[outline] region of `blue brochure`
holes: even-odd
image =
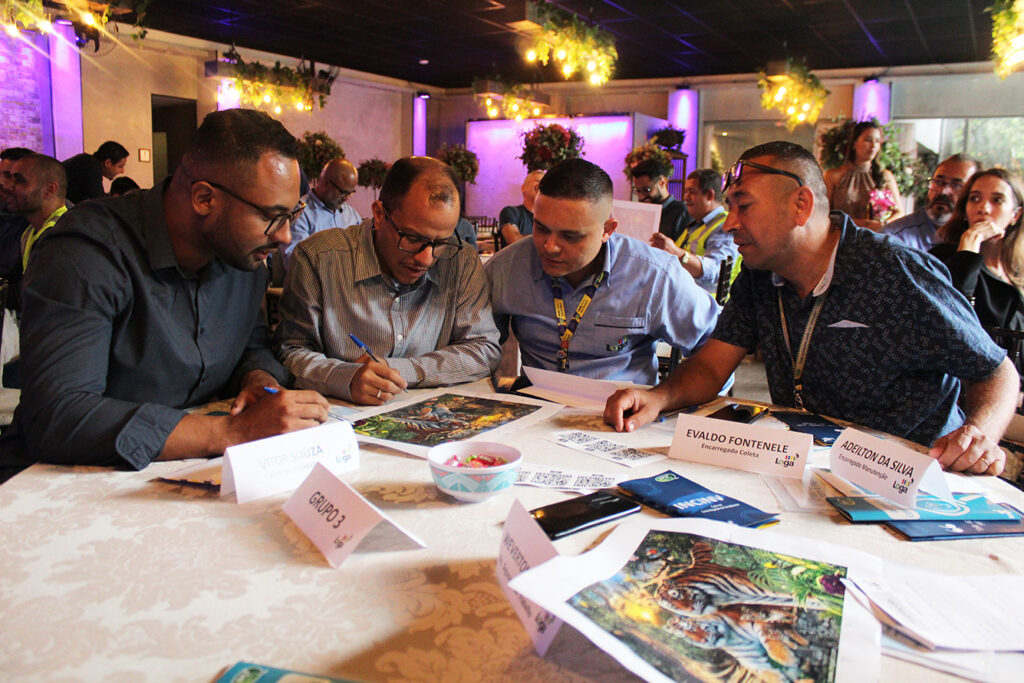
[[[820,446],[831,446],[836,440],[843,429],[840,425],[816,414],[787,411],[780,411],[772,408],[769,415],[786,424],[793,431],[811,434],[815,443]]]
[[[948,502],[930,495],[919,494],[916,508],[905,508],[878,496],[848,496],[827,498],[828,502],[853,523],[874,523],[900,521],[969,520],[992,521],[1012,521],[1020,518],[1020,514],[1016,511],[992,502],[983,495],[971,493],[954,494],[954,502]]]
[[[672,516],[701,518],[721,521],[747,527],[761,527],[778,522],[776,514],[768,513],[730,497],[712,491],[669,470],[655,476],[621,482],[618,487],[640,502],[659,511]]]
[[[322,675],[304,674],[291,670],[280,669],[268,666],[239,661],[213,683],[275,683],[279,681],[307,681],[319,683],[352,683],[347,679],[341,679]]]
[[[1024,535],[1024,520],[1020,519],[1012,521],[950,520],[944,521],[893,521],[885,524],[912,541],[953,540],[971,538],[988,538],[1005,536]],[[1005,503],[1001,505],[1020,516],[1021,511]]]

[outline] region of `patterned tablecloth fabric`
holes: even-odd
[[[479,504],[461,504],[436,492],[425,461],[378,447],[363,447],[361,469],[342,478],[427,543],[423,550],[355,553],[335,571],[281,510],[285,494],[240,506],[209,491],[155,480],[182,467],[182,463],[156,463],[140,473],[37,465],[0,487],[0,669],[5,681],[210,681],[238,659],[363,681],[542,681],[635,680],[614,661],[570,629],[563,629],[545,659],[539,658],[495,580],[494,571],[503,522],[516,496],[528,509],[569,497],[566,493],[526,486]],[[1024,573],[1024,545],[1016,538],[911,544],[876,526],[851,526],[830,515],[786,512],[776,531],[842,543],[915,566],[957,574]],[[503,439],[523,450],[526,462],[635,477],[650,476],[671,466],[684,475],[763,509],[779,509],[773,495],[758,475],[675,461],[631,469],[556,445],[542,437],[551,429],[603,429],[598,415],[566,410],[546,422],[525,428]],[[938,673],[885,657],[883,680],[936,680]],[[631,435],[605,435],[631,445],[667,449],[671,433],[647,428]],[[557,542],[560,553],[579,553],[609,531],[605,526]],[[990,483],[1012,499],[1014,491],[1000,481]]]

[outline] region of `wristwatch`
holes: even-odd
[[[688,262],[690,258],[690,254],[688,250],[684,250],[682,255],[679,258],[681,265],[685,266]]]

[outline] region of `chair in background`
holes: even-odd
[[[497,251],[500,247],[498,241],[499,230],[498,229],[498,218],[483,216],[464,216],[474,227],[476,231],[478,240],[478,251],[481,253],[492,253]]]
[[[729,297],[731,289],[731,275],[733,263],[733,257],[729,256],[720,265],[718,285],[715,298],[718,304],[723,306]],[[682,360],[681,353],[678,349],[673,348],[668,357],[659,357],[659,368],[658,373],[659,381],[664,380]],[[733,393],[730,388],[729,395]]]

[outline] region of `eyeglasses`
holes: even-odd
[[[355,194],[356,190],[349,191],[342,188],[335,182],[329,178],[326,178],[327,181],[336,188],[336,189],[340,194],[343,200],[354,194]]]
[[[768,174],[781,175],[791,178],[797,182],[801,188],[805,185],[801,177],[793,173],[754,162],[746,161],[738,161],[726,174],[723,178],[722,185],[722,191],[724,192],[734,183],[740,181],[744,168],[749,167],[763,172]]]
[[[931,177],[933,178],[929,178],[929,185],[939,190],[940,192],[945,190],[948,186],[954,193],[960,193],[963,189],[965,185],[962,181],[952,181],[952,182],[939,178]]]
[[[432,249],[433,259],[441,261],[451,259],[460,251],[463,245],[461,238],[456,234],[453,239],[437,240],[430,240],[415,234],[402,231],[393,220],[386,209],[382,207],[385,217],[399,236],[398,249],[409,254],[418,254],[428,248]]]
[[[635,185],[633,186],[633,190],[639,195],[646,195],[650,194],[655,188],[657,184],[653,184],[646,187]]]
[[[280,230],[286,223],[290,225],[299,217],[306,207],[306,203],[300,200],[296,208],[289,212],[276,213],[272,210],[254,203],[242,197],[233,191],[218,183],[203,179],[197,179],[190,182],[193,186],[196,182],[203,182],[226,193],[233,198],[257,210],[269,223],[264,232],[264,236],[269,236]]]

